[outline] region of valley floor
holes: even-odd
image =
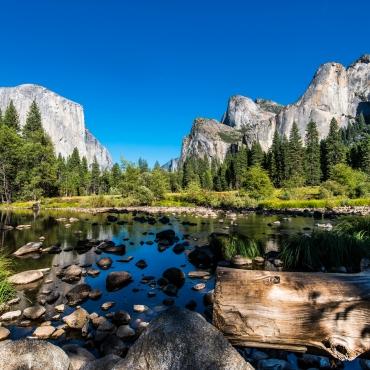
[[[220,210],[227,210],[240,212],[262,210],[267,212],[288,213],[316,212],[336,214],[354,214],[365,215],[370,214],[370,197],[353,199],[339,196],[325,199],[318,199],[318,187],[297,188],[289,192],[281,189],[275,190],[271,197],[258,200],[253,199],[236,191],[220,192],[203,191],[195,193],[182,192],[166,194],[164,199],[156,201],[150,205],[140,205],[133,203],[128,203],[125,199],[118,195],[78,196],[69,197],[47,198],[41,200],[40,205],[42,209],[61,209],[92,213],[105,212],[112,208],[122,211],[145,211],[151,213],[167,212],[176,213],[194,213],[204,216],[210,215],[214,212]],[[0,205],[0,209],[22,209],[31,208],[35,203],[31,201],[18,201],[13,203]]]

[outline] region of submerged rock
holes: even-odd
[[[127,285],[132,281],[132,277],[131,274],[125,271],[116,271],[109,273],[109,274],[106,279],[106,287],[108,291],[113,291],[118,290]]]
[[[79,284],[75,286],[66,294],[66,300],[67,298],[68,305],[73,306],[78,304],[84,301],[89,298],[89,295],[92,289],[91,289],[90,285],[86,284]]]
[[[182,309],[174,308],[166,311],[155,318],[130,349],[125,359],[117,363],[114,370],[170,370],[193,369],[232,370],[250,370],[254,368],[242,358],[239,354],[216,328],[210,324],[199,314]]]
[[[80,370],[90,362],[95,360],[96,359],[94,355],[90,352],[84,348],[80,347],[79,345],[73,344],[67,344],[62,347],[62,348],[66,353],[68,356],[70,360],[71,364],[73,370]]]
[[[111,258],[109,257],[104,257],[100,259],[96,262],[96,263],[100,268],[105,270],[110,268],[113,262]]]
[[[7,341],[0,345],[0,362],[2,370],[17,370],[21,369],[44,370],[48,369],[59,370],[70,370],[70,361],[66,353],[60,348],[46,341],[31,340],[27,340]]]

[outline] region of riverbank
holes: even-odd
[[[234,213],[245,214],[256,212],[267,215],[272,214],[279,214],[303,216],[332,217],[336,216],[349,215],[365,216],[370,214],[370,205],[349,205],[329,207],[322,206],[318,207],[275,207],[277,208],[259,206],[251,207],[219,206],[199,206],[195,204],[188,206],[165,206],[165,205],[114,207],[106,206],[99,207],[81,206],[68,206],[68,204],[62,204],[58,207],[58,203],[48,204],[40,203],[40,208],[47,210],[63,211],[94,214],[105,213],[119,213],[142,212],[150,214],[168,213],[175,214],[182,214],[195,215],[201,217],[216,217],[220,214],[226,214],[226,216]],[[0,210],[19,210],[32,209],[33,202],[23,202],[6,205],[1,205]]]

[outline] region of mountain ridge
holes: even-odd
[[[360,113],[370,116],[370,54],[364,54],[347,67],[337,62],[328,62],[319,66],[310,83],[304,92],[295,102],[284,106],[267,99],[253,99],[240,95],[234,95],[229,98],[226,111],[220,121],[203,117],[203,121],[207,121],[207,125],[199,126],[197,117],[193,123],[190,134],[183,139],[179,164],[183,163],[189,157],[193,155],[210,159],[214,158],[222,161],[233,143],[239,146],[242,142],[250,147],[254,141],[259,141],[265,152],[271,145],[275,130],[288,137],[293,123],[297,123],[303,139],[309,120],[314,120],[317,125],[320,138],[326,137],[331,119],[336,118],[340,127],[344,127]],[[239,140],[232,140],[228,142],[220,137],[220,132],[228,131],[229,135],[233,129],[235,138],[240,134]],[[212,122],[220,127],[216,129],[212,127]],[[226,129],[225,126],[230,127],[231,131]]]
[[[101,168],[108,168],[112,166],[112,159],[110,154],[106,148],[102,145],[86,127],[84,115],[84,110],[82,105],[60,95],[40,85],[27,83],[15,86],[5,87],[0,87],[0,108],[3,113],[11,100],[12,100],[19,115],[21,127],[25,124],[27,114],[32,101],[35,100],[40,110],[43,126],[46,132],[50,137],[54,145],[56,153],[66,157],[72,154],[74,148],[78,149],[81,156],[85,156],[89,164],[92,164],[95,156]]]

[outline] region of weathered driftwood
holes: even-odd
[[[370,350],[370,274],[366,272],[355,274],[336,274],[281,272],[246,270],[226,268],[218,268],[213,316],[214,323],[234,345],[253,347],[276,348],[297,351],[305,351],[307,347],[318,347],[328,352],[335,357],[342,360],[351,360]]]

